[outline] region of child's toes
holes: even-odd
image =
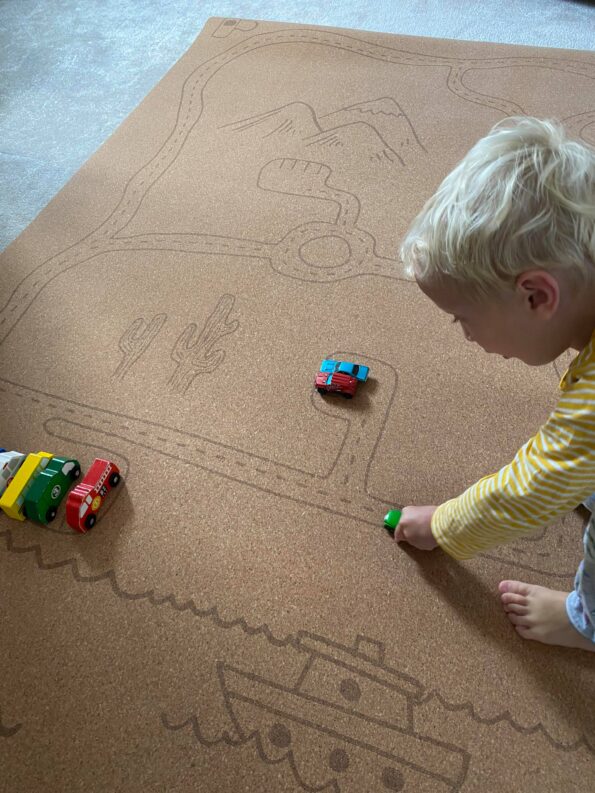
[[[513,602],[504,604],[504,608],[505,612],[509,613],[513,613],[519,615],[526,615],[529,611],[529,607],[525,604],[521,604]]]
[[[509,612],[507,615],[511,623],[518,627],[528,628],[532,624],[530,619],[527,614],[518,614]]]
[[[527,626],[517,625],[516,624],[515,629],[520,636],[526,639],[531,638],[532,638],[532,635],[530,630]]]
[[[501,594],[501,601],[505,607],[514,604],[519,605],[523,605],[523,606],[527,604],[527,599],[525,596],[514,593],[510,593],[506,592],[506,593]]]
[[[531,587],[527,584],[519,581],[509,580],[500,581],[499,588],[500,594],[514,594],[526,597],[529,593]]]

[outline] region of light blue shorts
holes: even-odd
[[[593,512],[584,534],[584,557],[579,566],[575,579],[575,588],[569,595],[566,602],[567,613],[571,623],[581,635],[595,643],[595,496],[593,496],[584,503]]]

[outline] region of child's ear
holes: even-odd
[[[554,315],[558,307],[560,299],[560,288],[557,278],[550,272],[543,270],[530,270],[519,275],[516,282],[517,290],[521,293],[523,300],[531,311],[535,312],[541,317],[547,319]]]

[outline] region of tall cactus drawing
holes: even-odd
[[[135,319],[121,337],[119,341],[119,347],[123,354],[123,358],[114,373],[114,377],[119,380],[123,379],[134,364],[139,358],[148,348],[160,330],[167,318],[167,314],[157,314],[150,322],[146,322],[142,317]]]
[[[178,365],[169,382],[172,391],[184,395],[198,374],[212,372],[222,363],[225,357],[225,351],[221,349],[212,349],[218,340],[236,331],[240,324],[237,320],[227,321],[235,301],[234,295],[224,294],[219,300],[217,306],[207,320],[201,332],[197,337],[197,325],[193,323],[189,324],[178,338],[172,352],[171,357]]]

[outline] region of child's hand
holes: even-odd
[[[431,529],[431,523],[432,517],[437,507],[435,506],[408,506],[403,509],[401,517],[395,532],[395,540],[398,542],[405,541],[417,548],[423,550],[430,550],[437,547],[437,543],[432,534]]]

